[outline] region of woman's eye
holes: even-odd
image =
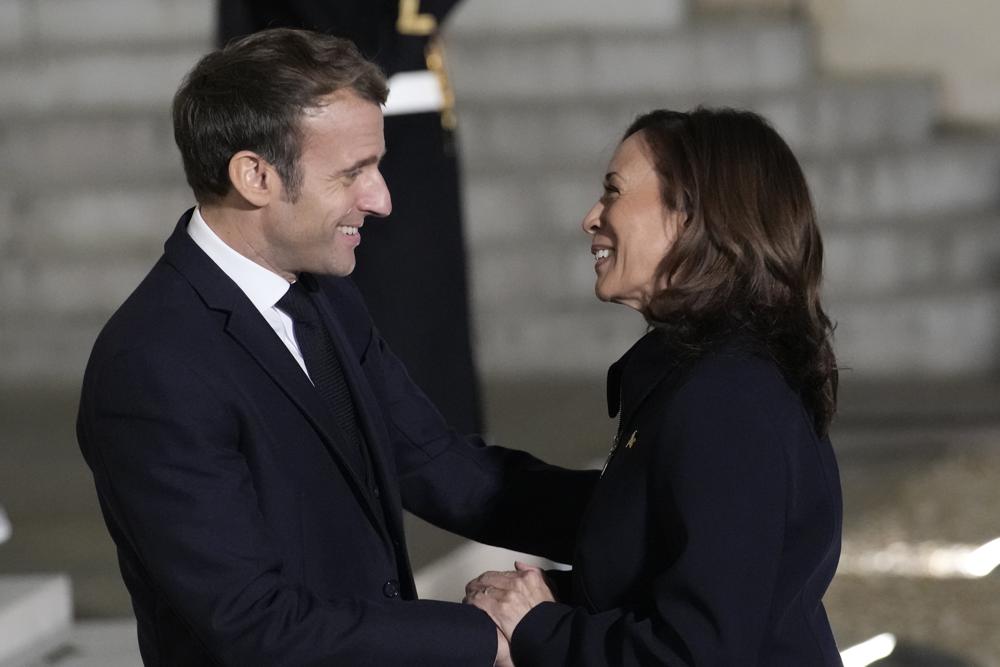
[[[612,199],[618,196],[620,192],[616,187],[606,184],[604,184],[603,191],[602,200],[607,200]]]

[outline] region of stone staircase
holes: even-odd
[[[467,208],[482,368],[491,373],[598,373],[634,340],[644,323],[630,313],[594,301],[592,260],[578,222],[599,194],[600,177],[621,132],[636,114],[655,107],[689,108],[699,104],[749,107],[768,117],[800,156],[817,204],[827,251],[826,301],[837,324],[837,347],[841,363],[863,377],[960,376],[994,370],[1000,357],[1000,292],[995,267],[1000,249],[1000,135],[942,130],[936,126],[936,87],[930,79],[898,77],[834,79],[818,74],[809,25],[793,19],[693,15],[667,29],[639,19],[630,31],[607,26],[523,34],[516,40],[486,31],[454,28],[448,46],[459,104],[466,169]]]
[[[818,74],[810,25],[786,17],[698,16],[678,0],[632,0],[628,9],[608,16],[603,6],[561,0],[538,7],[527,0],[502,5],[469,0],[453,15],[446,41],[459,103],[466,188],[467,220],[481,367],[488,374],[551,373],[598,374],[629,345],[644,324],[629,311],[595,302],[591,261],[578,221],[597,196],[601,174],[619,135],[634,115],[654,107],[688,108],[700,104],[750,107],[766,115],[790,142],[804,164],[819,209],[827,248],[827,301],[838,326],[837,345],[842,363],[861,376],[957,376],[997,368],[1000,294],[993,265],[1000,252],[1000,140],[991,134],[946,132],[936,127],[934,82],[919,78],[829,79]],[[157,257],[176,216],[190,203],[170,129],[168,103],[181,77],[211,42],[213,4],[194,0],[0,0],[0,168],[5,177],[0,189],[0,380],[77,382],[96,331]]]

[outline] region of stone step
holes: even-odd
[[[972,134],[947,135],[927,144],[891,149],[873,145],[866,153],[854,155],[834,155],[827,159],[806,159],[803,165],[820,218],[863,222],[886,217],[925,216],[935,213],[947,213],[955,210],[988,209],[1000,202],[1000,138],[995,134]]]
[[[835,220],[871,223],[877,219],[950,214],[957,210],[988,210],[1000,202],[1000,142],[996,137],[952,136],[913,146],[880,145],[858,150],[806,157],[802,161],[821,220]],[[567,233],[574,233],[584,215],[600,195],[600,184],[605,165],[595,159],[589,166],[578,163],[533,168],[504,165],[467,171],[465,199],[467,232],[472,248],[521,239],[557,238]]]
[[[32,647],[68,632],[72,618],[72,599],[69,577],[62,575],[0,576],[0,665],[7,667],[24,664],[21,658],[31,651]]]
[[[954,376],[964,374],[980,374],[1000,368],[1000,294],[993,284],[972,289],[925,291],[903,297],[873,298],[848,302],[832,301],[827,304],[830,316],[837,323],[836,346],[839,362],[859,376],[889,376],[903,372],[939,376]]]
[[[132,46],[106,47],[94,52],[73,53],[24,53],[2,58],[0,62],[0,87],[5,93],[0,99],[0,117],[56,114],[73,116],[95,110],[110,114],[126,110],[153,110],[164,114],[168,113],[172,97],[183,77],[209,45],[189,44],[181,45],[152,43]]]
[[[1000,292],[993,287],[971,290],[947,291],[827,303],[828,311],[837,323],[835,342],[839,362],[858,377],[875,378],[906,374],[942,377],[988,372],[1000,368]],[[503,377],[524,373],[542,373],[600,375],[643,331],[644,323],[638,314],[615,304],[595,303],[572,309],[545,309],[536,301],[526,301],[516,309],[477,304],[478,353],[482,372]]]
[[[198,0],[3,0],[0,4],[0,51],[34,50],[61,51],[106,48],[110,45],[137,45],[191,43],[209,44],[213,41],[216,18],[215,3]],[[464,2],[448,17],[447,28],[449,36],[486,31],[498,33],[546,32],[556,30],[602,30],[659,27],[665,29],[679,26],[686,17],[686,2],[682,0],[630,0],[623,11],[608,12],[605,4],[590,0],[551,0],[543,4],[527,0],[509,0],[504,3]]]
[[[801,23],[766,21],[703,21],[676,30],[648,23],[641,31],[612,27],[596,31],[581,29],[536,33],[458,32],[449,39],[449,59],[457,92],[470,98],[556,95],[577,97],[613,93],[648,94],[650,90],[689,91],[776,89],[803,81],[812,69],[811,31]],[[145,30],[135,39],[95,42],[94,48],[28,49],[6,55],[0,62],[0,116],[94,111],[153,110],[165,112],[184,74],[211,45],[211,40],[196,31],[187,41],[144,39]]]
[[[459,4],[449,17],[446,28],[448,36],[506,33],[533,33],[572,30],[604,31],[610,29],[647,29],[651,27],[667,28],[679,26],[687,15],[685,0],[627,0],[617,11],[609,12],[606,4],[593,0],[552,0],[542,3],[532,0],[510,0],[500,3],[473,0]]]
[[[215,3],[198,0],[1,0],[0,6],[0,51],[9,52],[23,51],[32,53],[75,52],[106,50],[110,47],[125,45],[142,47],[156,44],[211,43],[215,23]]]
[[[833,299],[852,296],[904,294],[923,289],[931,291],[941,287],[966,288],[995,283],[1000,262],[1000,213],[992,211],[988,213],[939,215],[928,218],[912,218],[879,224],[827,224],[822,227],[824,246],[824,293]]]
[[[124,300],[160,254],[177,216],[191,203],[184,191],[154,191],[56,198],[40,204],[34,214],[21,220],[0,270],[0,299],[8,313],[64,312],[74,316],[90,313],[108,314]],[[883,221],[876,225],[832,224],[824,225],[825,262],[824,295],[829,299],[905,295],[921,289],[968,288],[992,282],[1000,256],[1000,216],[993,212],[912,220]],[[556,308],[588,302],[593,298],[594,274],[587,236],[570,228],[566,233],[549,232],[549,236],[535,235],[529,243],[510,238],[477,244],[471,249],[470,260],[474,302],[488,308],[509,308],[527,298]]]
[[[454,34],[447,42],[448,58],[456,94],[474,98],[568,96],[577,98],[613,94],[647,94],[651,91],[690,91],[766,89],[772,90],[800,83],[814,70],[813,33],[803,21],[747,20],[692,21],[672,31],[653,25],[642,29],[589,31],[569,30],[514,35],[483,32]]]
[[[62,184],[132,181],[151,178],[162,179],[165,166],[179,167],[180,161],[173,139],[171,119],[165,101],[162,109],[9,117],[0,136],[0,162],[10,174],[8,183],[24,187],[53,181]],[[625,126],[636,113],[667,101],[646,96],[621,99],[599,97],[589,106],[580,100],[532,105],[511,102],[496,106],[474,103],[463,114],[463,159],[471,172],[526,166],[557,169],[569,164],[598,170],[605,164]],[[890,146],[902,143],[925,142],[933,117],[933,89],[922,79],[902,79],[891,82],[832,82],[769,94],[757,91],[746,97],[719,95],[705,100],[754,107],[769,116],[793,144],[807,152]],[[834,173],[831,178],[851,178]]]
[[[993,282],[1000,264],[1000,213],[994,212],[913,220],[882,221],[874,225],[826,224],[822,228],[825,255],[823,288],[826,299],[907,294],[922,289],[933,290],[943,287],[968,288]],[[589,238],[578,228],[558,237],[534,238],[529,242],[510,240],[477,245],[470,256],[475,302],[495,307],[517,303],[529,298],[557,306],[592,299],[595,278]]]
[[[821,217],[841,219],[909,215],[960,208],[985,207],[997,201],[1000,182],[1000,140],[994,136],[943,136],[914,145],[882,144],[856,149],[803,156],[802,160]],[[0,133],[0,168],[7,177],[3,188],[31,198],[50,194],[54,186],[81,189],[176,187],[183,184],[183,173],[168,117],[164,115],[64,118],[54,122],[23,121]],[[472,159],[465,170],[472,234],[504,233],[512,218],[509,208],[513,207],[521,223],[535,228],[534,218],[540,215],[558,226],[577,221],[598,195],[600,179],[618,135],[608,135],[605,150],[598,150],[587,160],[532,162],[521,164],[495,162],[487,165]],[[500,215],[505,225],[493,224]]]
[[[156,259],[178,216],[192,203],[184,186],[173,188],[127,191],[58,193],[51,198],[36,198],[21,207],[7,233],[0,275],[0,299],[8,312],[108,313],[121,302]],[[1000,219],[993,211],[874,220],[867,224],[832,221],[822,223],[826,251],[825,293],[830,298],[901,294],[942,286],[967,287],[992,282],[1000,252]],[[587,237],[572,223],[558,229],[535,221],[535,230],[524,223],[531,220],[525,215],[488,238],[476,237],[469,250],[475,303],[504,307],[527,298],[557,305],[590,300],[595,277]]]
[[[185,183],[181,182],[175,185],[165,184],[135,188],[115,187],[97,189],[81,188],[64,188],[50,193],[24,194],[9,192],[0,195],[0,249],[0,256],[32,258],[36,263],[91,259],[100,264],[127,257],[156,257],[162,250],[163,244],[180,215],[194,204],[193,195]]]
[[[145,256],[136,253],[97,260],[92,257],[66,257],[55,261],[43,258],[7,257],[0,268],[0,303],[4,303],[4,313],[13,317],[24,316],[30,320],[47,313],[58,313],[70,317],[92,317],[96,315],[108,316],[122,303],[149,271],[162,250],[150,249]]]
[[[183,182],[183,172],[179,153],[174,142],[169,112],[99,116],[66,116],[53,120],[41,118],[6,124],[4,131],[0,133],[0,167],[7,176],[5,187],[47,193],[55,186],[100,186],[150,184],[168,178],[168,184]]]
[[[882,77],[858,80],[822,80],[787,90],[695,93],[648,92],[630,95],[595,95],[580,98],[544,96],[533,100],[468,98],[459,93],[458,104],[463,154],[468,165],[512,164],[593,163],[595,159],[606,161],[625,128],[639,114],[657,108],[688,110],[700,105],[748,108],[765,116],[797,152],[837,151],[849,147],[923,142],[929,136],[936,110],[936,87],[926,78]]]

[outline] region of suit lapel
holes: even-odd
[[[298,408],[320,436],[327,450],[350,483],[369,517],[380,533],[384,535],[384,527],[380,512],[373,502],[369,490],[350,465],[342,451],[349,446],[330,409],[277,336],[246,296],[217,265],[208,258],[187,234],[186,228],[191,215],[190,210],[181,219],[165,247],[165,257],[189,282],[209,308],[229,313],[225,326],[226,333],[250,355]]]
[[[327,298],[321,298],[316,300],[322,318],[334,340],[334,345],[354,401],[359,421],[367,443],[372,462],[374,475],[382,496],[383,505],[386,510],[383,515],[392,524],[389,532],[394,535],[403,535],[403,528],[396,512],[392,508],[402,507],[396,481],[388,478],[389,467],[385,458],[386,454],[379,445],[389,441],[383,417],[375,414],[378,405],[351,345],[338,313]],[[320,290],[321,297],[325,297],[326,293]]]

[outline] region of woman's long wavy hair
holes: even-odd
[[[791,386],[799,392],[819,434],[825,435],[836,409],[838,373],[831,340],[833,327],[821,305],[819,291],[822,272],[822,243],[806,180],[793,153],[776,131],[759,115],[741,110],[700,108],[687,113],[659,109],[637,118],[624,136],[641,133],[659,174],[664,205],[687,216],[673,245],[658,267],[657,284],[667,286],[652,297],[645,314],[653,326],[664,331],[671,341],[690,353],[699,354],[719,338],[742,330],[764,345]]]

